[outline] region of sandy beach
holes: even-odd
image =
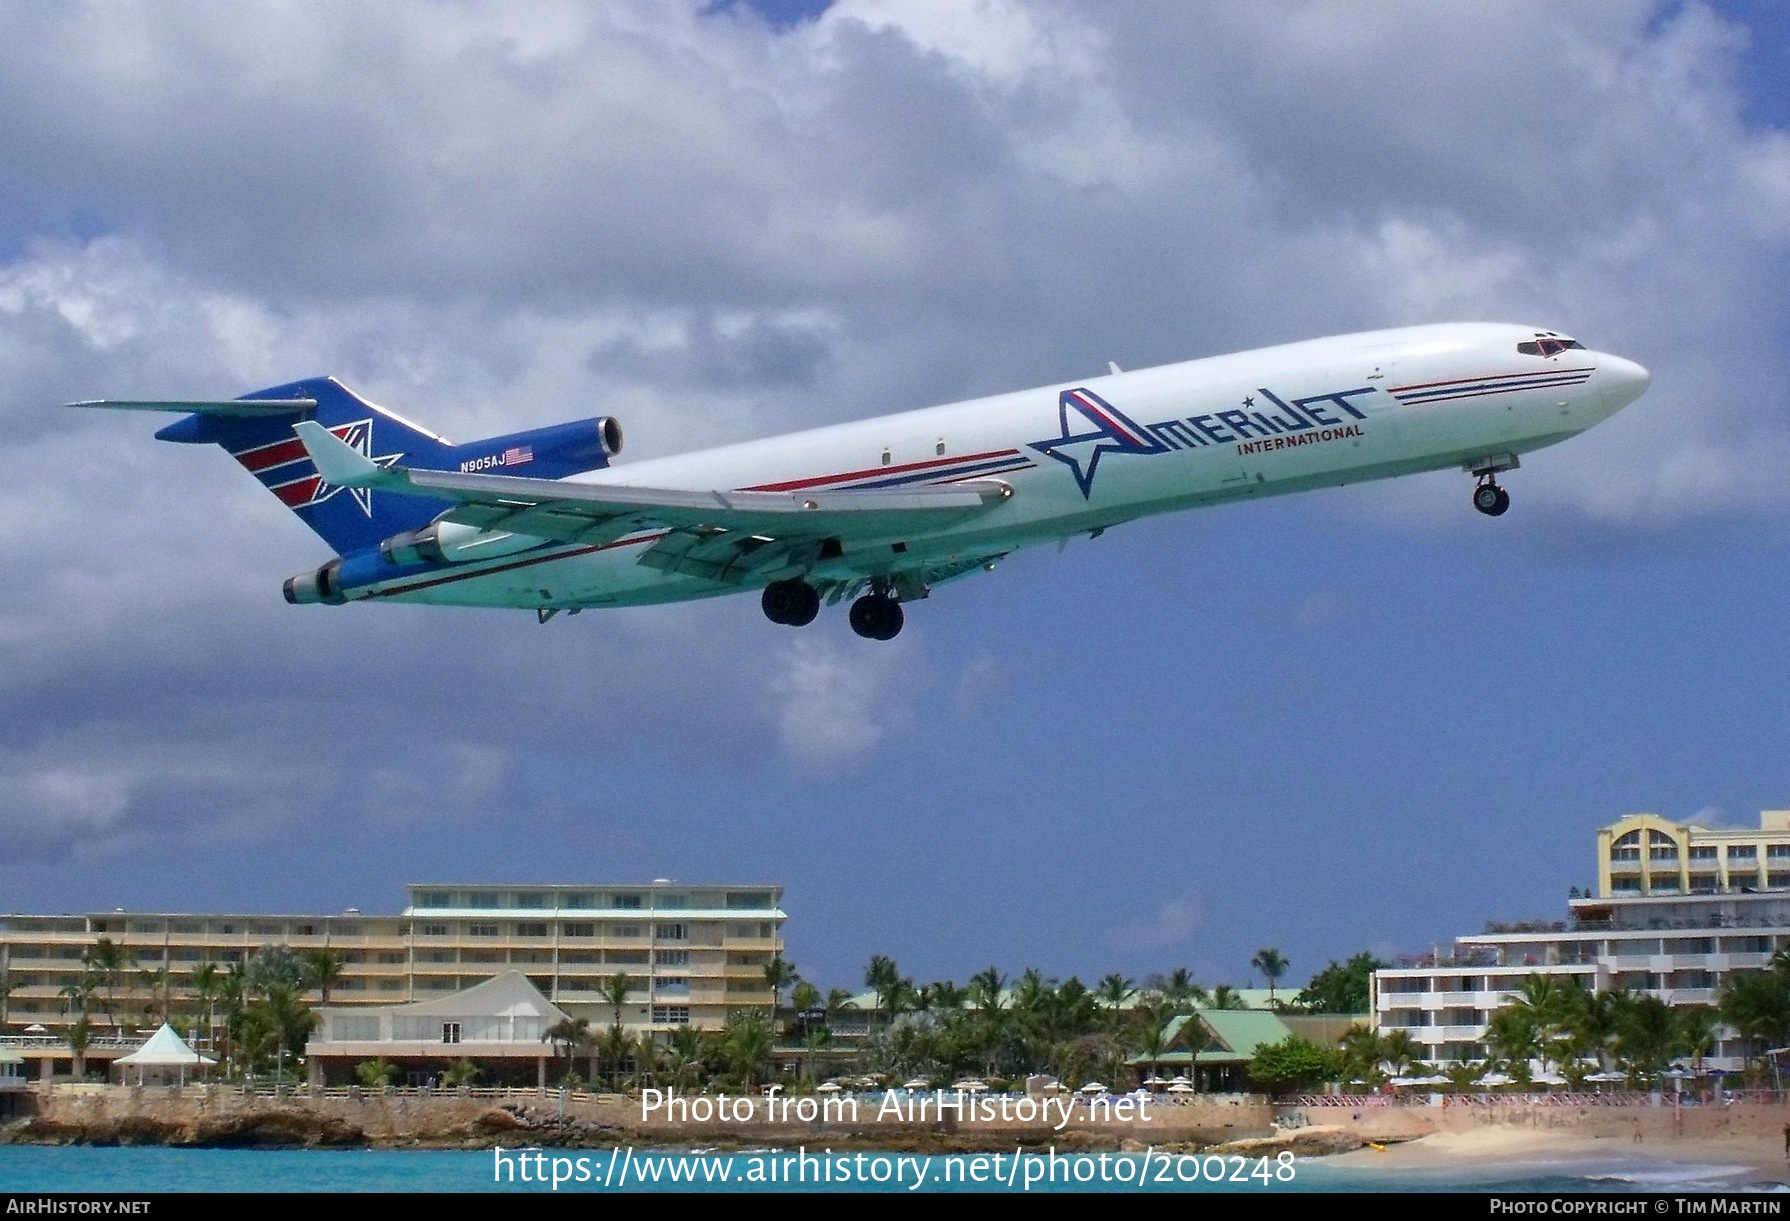
[[[1660,1183],[1698,1182],[1713,1188],[1784,1187],[1790,1184],[1790,1160],[1785,1159],[1782,1132],[1764,1133],[1747,1124],[1716,1135],[1673,1136],[1610,1132],[1601,1134],[1489,1124],[1466,1130],[1445,1131],[1379,1147],[1373,1145],[1325,1160],[1338,1168],[1419,1176],[1430,1172],[1453,1177],[1465,1172],[1491,1177],[1522,1176],[1541,1171],[1636,1179],[1657,1175]]]

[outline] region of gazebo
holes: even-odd
[[[190,1067],[214,1065],[217,1061],[192,1050],[171,1025],[164,1023],[146,1043],[136,1051],[115,1060],[114,1064],[124,1071],[120,1075],[128,1079],[128,1068],[137,1068],[138,1084],[143,1085],[151,1072],[158,1081],[173,1076],[181,1086],[185,1084],[187,1071]]]

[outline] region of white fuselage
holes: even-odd
[[[1647,385],[1646,370],[1622,358],[1577,347],[1546,357],[1518,354],[1517,345],[1542,333],[1530,327],[1472,323],[1423,326],[1327,338],[1091,378],[631,464],[573,477],[574,482],[688,489],[838,489],[997,478],[1014,494],[986,512],[925,535],[857,542],[840,563],[860,572],[886,554],[890,565],[974,559],[1183,508],[1508,459],[1581,433],[1635,399]],[[576,608],[665,602],[737,592],[742,586],[668,573],[635,561],[663,533],[653,530],[596,547],[555,544],[529,553],[462,565],[450,572],[394,579],[355,595],[439,604]]]

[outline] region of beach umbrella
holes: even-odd
[[[1149,1086],[1160,1086],[1168,1083],[1157,1075],[1153,1075],[1143,1081],[1142,1085]]]
[[[976,1079],[964,1079],[952,1084],[949,1088],[953,1090],[964,1092],[985,1092],[990,1088],[986,1082]]]
[[[836,1081],[827,1081],[816,1088],[816,1093],[832,1093],[842,1091],[844,1087]]]
[[[1194,1092],[1193,1087],[1185,1081],[1179,1081],[1169,1085],[1166,1092],[1180,1094],[1189,1094]]]
[[[1086,1094],[1099,1094],[1107,1092],[1108,1087],[1102,1083],[1096,1081],[1092,1081],[1085,1084],[1081,1087],[1079,1092]]]
[[[1171,1084],[1190,1084],[1189,1078],[1184,1074],[1177,1074],[1175,1077],[1170,1079]]]
[[[1608,1083],[1621,1082],[1626,1080],[1625,1074],[1606,1070],[1590,1074],[1584,1079],[1591,1082]]]
[[[1489,1087],[1493,1087],[1511,1084],[1515,1079],[1505,1073],[1497,1072],[1488,1074],[1481,1079],[1480,1084]]]
[[[926,1090],[930,1088],[930,1082],[924,1079],[915,1078],[903,1083],[901,1089],[911,1091],[920,1090]]]
[[[33,1023],[24,1028],[24,1033],[28,1035],[43,1035],[48,1033],[46,1027],[39,1023]]]

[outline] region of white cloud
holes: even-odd
[[[0,591],[0,746],[16,784],[9,817],[121,836],[174,816],[158,792],[181,783],[208,794],[192,817],[248,833],[307,808],[301,790],[225,766],[302,744],[346,789],[363,776],[391,809],[414,809],[446,781],[468,801],[526,804],[524,747],[480,738],[491,724],[528,726],[527,750],[569,761],[595,741],[700,765],[781,752],[808,765],[862,762],[904,724],[924,645],[910,634],[886,649],[809,633],[765,649],[728,643],[765,627],[744,600],[531,625],[516,617],[394,608],[293,611],[277,603],[279,579],[321,558],[322,545],[220,455],[151,444],[151,420],[58,411],[73,398],[233,393],[323,371],[454,437],[603,412],[623,418],[630,458],[1051,380],[1118,360],[1129,366],[1370,325],[1475,315],[1555,324],[1654,367],[1654,391],[1590,437],[1536,457],[1508,481],[1521,506],[1549,513],[1566,536],[1618,525],[1668,530],[1733,513],[1778,528],[1790,423],[1761,407],[1761,388],[1784,383],[1790,139],[1743,124],[1732,83],[1738,37],[1699,5],[1513,3],[1473,12],[1340,2],[1279,6],[844,3],[785,34],[687,2],[608,5],[395,7],[13,6],[0,16],[0,157],[9,172],[0,200],[0,545],[10,568]],[[1341,511],[1464,523],[1465,483],[1439,478],[1352,490]],[[961,706],[999,669],[998,658],[971,661],[956,689]],[[110,761],[121,741],[140,747],[138,771]]]
[[[1186,944],[1200,925],[1202,915],[1201,906],[1197,900],[1185,896],[1164,900],[1152,910],[1140,913],[1137,920],[1109,929],[1103,938],[1109,947],[1120,952],[1137,952],[1167,950]]]
[[[850,761],[875,747],[888,733],[898,730],[909,718],[907,695],[912,688],[910,648],[902,643],[877,647],[858,640],[843,646],[818,636],[795,637],[781,656],[768,685],[776,706],[780,740],[790,752],[807,763],[825,765]]]

